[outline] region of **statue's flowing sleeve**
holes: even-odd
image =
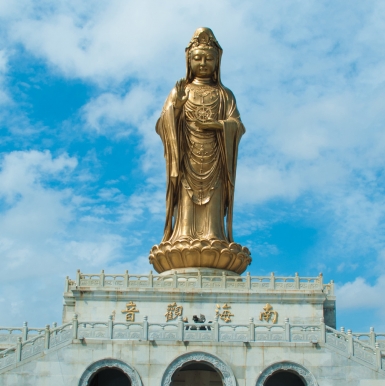
[[[234,189],[235,183],[238,148],[239,142],[242,136],[245,132],[245,128],[241,120],[239,112],[237,108],[235,98],[231,91],[224,87],[223,86],[221,93],[221,104],[220,121],[223,126],[223,137],[221,135],[222,149],[225,167],[225,172],[226,176],[225,180],[227,193],[227,197],[225,205],[227,209],[227,216],[226,220],[227,236],[230,242],[233,242],[232,222],[233,218]]]
[[[179,159],[180,161],[179,139],[176,120],[175,117],[175,110],[173,105],[173,101],[175,96],[175,89],[173,89],[166,100],[161,115],[156,124],[156,132],[160,135],[164,148],[164,155],[166,163],[166,178],[167,183],[166,198],[166,217],[163,241],[167,240],[171,237],[172,231],[172,221],[173,213],[177,191],[177,182],[179,175]]]

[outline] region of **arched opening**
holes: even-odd
[[[96,372],[91,378],[88,384],[90,386],[131,386],[131,382],[128,376],[124,372],[117,368],[111,368],[103,368]]]
[[[176,371],[173,375],[171,381],[171,386],[191,386],[195,385],[210,386],[222,386],[223,384],[221,376],[219,372],[215,368],[204,362],[199,361],[194,361],[187,363]]]
[[[291,371],[284,370],[275,371],[272,375],[268,377],[264,384],[264,386],[306,386],[306,385],[302,379],[295,373]]]

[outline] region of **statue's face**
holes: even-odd
[[[217,66],[218,56],[215,50],[194,49],[190,53],[190,64],[193,75],[203,78],[208,78],[212,77],[212,76],[215,71]]]

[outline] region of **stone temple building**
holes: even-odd
[[[372,330],[364,334],[336,329],[336,301],[333,282],[324,283],[322,274],[316,277],[291,276],[253,276],[244,273],[251,261],[250,251],[232,240],[232,216],[236,161],[239,140],[245,131],[232,92],[222,85],[219,72],[222,49],[209,28],[198,28],[186,49],[186,78],[177,82],[166,101],[156,127],[165,148],[167,183],[165,232],[162,242],[151,249],[150,260],[157,274],[108,273],[84,273],[78,270],[75,277],[65,279],[62,323],[33,329],[26,324],[18,327],[0,327],[0,386],[237,386],[385,386],[385,335]]]
[[[317,386],[376,386],[385,385],[385,334],[359,333],[335,329],[335,299],[333,282],[324,283],[322,275],[315,277],[289,277],[237,275],[224,272],[220,275],[209,275],[204,272],[131,275],[127,272],[120,274],[86,274],[78,271],[74,279],[65,278],[63,316],[62,325],[48,325],[44,328],[16,327],[0,329],[0,377],[0,385],[113,386],[175,386],[179,385],[276,386]]]

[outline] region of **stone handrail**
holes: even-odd
[[[142,322],[114,322],[112,314],[107,322],[99,322],[79,321],[76,314],[71,322],[52,329],[48,324],[44,329],[44,333],[35,336],[25,341],[19,336],[16,345],[0,352],[0,371],[8,367],[63,344],[78,340],[87,340],[90,344],[94,340],[130,340],[155,341],[240,342],[246,343],[253,342],[286,342],[320,344],[326,346],[376,370],[385,371],[385,359],[381,353],[381,349],[378,342],[372,346],[361,341],[354,336],[350,330],[346,333],[342,331],[338,331],[326,326],[322,318],[318,324],[309,325],[305,324],[291,324],[288,318],[281,324],[254,323],[254,319],[250,317],[249,324],[222,324],[216,317],[212,323],[185,323],[180,316],[176,323],[150,323],[145,315]]]
[[[6,345],[15,344],[20,336],[23,342],[36,336],[44,333],[45,329],[43,328],[29,328],[27,322],[23,322],[23,327],[0,327],[0,345]]]
[[[78,269],[75,281],[67,276],[65,280],[65,292],[81,287],[131,289],[138,288],[162,288],[169,289],[173,288],[188,289],[217,289],[248,290],[258,292],[263,291],[280,290],[315,290],[322,291],[326,294],[334,296],[334,281],[324,285],[322,273],[316,277],[299,277],[297,273],[292,277],[276,277],[273,272],[270,276],[251,276],[249,272],[244,276],[231,276],[223,274],[222,276],[209,276],[197,274],[185,274],[155,275],[151,272],[147,275],[130,274],[126,270],[124,274],[106,274],[103,269],[101,273],[89,274],[82,273]]]

